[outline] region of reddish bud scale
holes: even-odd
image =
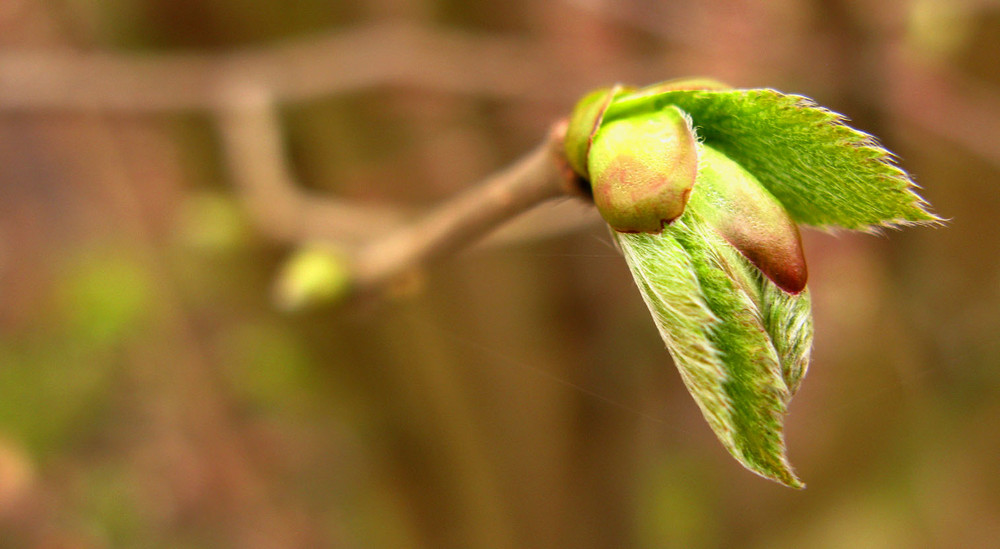
[[[805,288],[808,276],[805,258],[798,228],[782,205],[750,174],[734,161],[712,148],[703,145],[701,168],[696,187],[689,205],[701,215],[731,244],[777,286],[790,294],[798,294]]]

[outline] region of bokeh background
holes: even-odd
[[[854,548],[995,547],[1000,539],[1000,270],[1000,3],[988,0],[552,1],[356,0],[3,0],[0,4],[0,547],[660,548],[773,547]],[[272,300],[274,276],[295,245],[248,204],[223,151],[216,87],[254,77],[209,70],[219,60],[258,59],[276,51],[310,69],[280,83],[279,134],[296,184],[316,196],[363,208],[427,209],[529,151],[584,92],[609,82],[648,83],[691,74],[807,95],[880,137],[918,181],[947,226],[868,235],[805,232],[817,331],[812,367],[791,408],[787,429],[791,460],[809,488],[795,492],[754,476],[725,454],[687,395],[618,254],[586,204],[561,209],[562,230],[533,232],[530,222],[514,243],[472,249],[434,264],[374,301],[292,315],[279,312]],[[78,52],[98,65],[127,59],[124,71],[76,74]],[[204,68],[190,79],[189,62]],[[325,55],[339,59],[327,73]]]

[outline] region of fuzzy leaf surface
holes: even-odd
[[[788,403],[808,361],[811,333],[808,290],[794,296],[780,290],[691,209],[659,234],[635,233],[614,233],[642,295],[686,385],[714,432],[729,452],[749,470],[790,487],[802,488],[786,457],[782,423]]]

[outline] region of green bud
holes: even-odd
[[[616,85],[610,88],[604,88],[596,90],[588,94],[577,103],[570,117],[564,144],[566,156],[570,165],[577,174],[585,178],[589,178],[587,167],[587,158],[591,145],[593,137],[600,125],[605,111],[615,97],[625,89],[621,85]]]
[[[610,121],[603,124],[594,136],[587,160],[594,203],[606,222],[616,231],[632,233],[638,232],[657,233],[662,230],[664,224],[672,221],[682,214],[698,175],[698,145],[688,119],[680,109],[669,105],[664,109]]]
[[[346,261],[341,254],[323,246],[310,246],[297,251],[282,268],[275,285],[275,301],[283,310],[294,311],[325,303],[330,303],[342,298],[350,290],[350,272]]]
[[[782,423],[789,401],[798,389],[808,365],[813,332],[806,266],[797,224],[874,231],[888,227],[942,222],[914,191],[916,185],[872,137],[844,124],[844,119],[805,98],[768,89],[734,89],[708,78],[668,81],[633,90],[618,86],[590,93],[577,106],[570,121],[565,144],[567,158],[574,171],[589,182],[594,203],[612,231],[644,299],[686,385],[721,442],[746,468],[791,487],[802,487],[786,457]]]
[[[710,78],[695,78],[676,79],[657,83],[620,94],[605,108],[604,119],[616,119],[623,116],[631,116],[637,113],[647,112],[660,109],[672,103],[664,98],[679,94],[684,95],[698,95],[704,92],[733,90],[729,85]],[[678,107],[685,109],[684,105],[680,103]],[[699,120],[695,119],[696,125]]]

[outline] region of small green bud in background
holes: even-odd
[[[247,245],[251,238],[252,230],[245,212],[232,196],[216,191],[200,190],[186,196],[180,208],[176,228],[176,235],[179,242],[185,246],[203,252],[223,252],[236,250]]]
[[[343,298],[350,289],[351,274],[346,259],[339,253],[327,247],[317,245],[305,247],[297,251],[283,266],[277,278],[274,293],[275,302],[282,310],[295,311],[323,304],[331,303]]]
[[[881,228],[941,222],[914,191],[915,185],[873,138],[844,124],[842,118],[804,98],[767,89],[738,90],[706,78],[665,82],[637,90],[616,86],[587,94],[570,116],[565,145],[566,158],[578,175],[589,182],[595,205],[610,228],[685,384],[723,445],[748,469],[790,487],[803,487],[786,459],[782,420],[808,366],[813,332],[806,264],[797,224],[875,232]]]

